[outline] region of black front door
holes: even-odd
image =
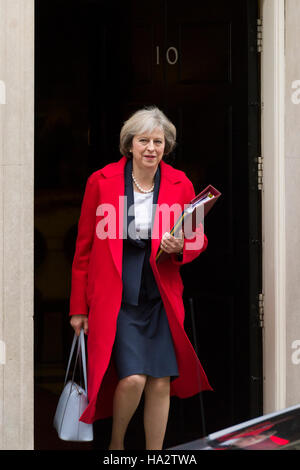
[[[99,155],[104,156],[105,162],[118,158],[117,143],[119,128],[130,113],[142,106],[156,104],[175,122],[178,133],[178,145],[169,162],[186,172],[193,182],[196,193],[211,183],[222,192],[222,197],[205,222],[205,229],[209,242],[207,251],[191,264],[182,269],[185,287],[184,296],[187,308],[186,327],[192,340],[193,334],[188,299],[193,298],[194,304],[198,352],[215,392],[204,394],[204,406],[208,432],[247,418],[262,411],[251,407],[251,377],[260,380],[256,373],[250,370],[251,333],[249,314],[250,303],[256,300],[249,297],[250,275],[250,206],[254,220],[259,214],[259,205],[249,204],[254,197],[249,188],[248,94],[249,58],[248,31],[257,7],[255,3],[238,0],[207,2],[173,0],[142,2],[132,0],[128,2],[113,2],[103,11],[101,2],[93,2],[93,50],[90,62],[94,64],[94,88],[102,97],[93,103],[92,124],[94,131],[94,169],[99,165]],[[192,428],[201,432],[199,400],[193,399],[182,403],[185,429],[188,435]],[[103,137],[99,143],[99,109],[106,118],[105,129],[109,129],[110,141]],[[257,123],[255,114],[252,120],[254,130]],[[252,73],[251,80],[255,82],[258,78]]]
[[[184,170],[193,183],[197,194],[209,183],[221,191],[222,196],[205,221],[205,232],[208,238],[208,248],[196,261],[182,268],[186,312],[185,329],[197,351],[214,391],[203,393],[206,432],[211,432],[261,413],[261,378],[260,331],[256,322],[256,299],[259,287],[260,263],[260,248],[259,231],[254,233],[260,216],[259,195],[253,177],[257,145],[257,125],[259,117],[257,105],[258,82],[256,68],[258,60],[251,28],[256,26],[256,2],[236,0],[216,0],[210,4],[194,0],[155,0],[148,2],[133,0],[124,1],[80,0],[71,6],[70,2],[59,2],[59,16],[77,20],[68,26],[68,34],[75,37],[77,45],[80,33],[86,48],[70,50],[71,57],[64,58],[78,64],[78,75],[84,63],[83,74],[87,79],[88,94],[82,95],[88,110],[87,126],[89,139],[88,154],[83,156],[82,188],[88,175],[108,163],[120,158],[118,147],[119,132],[123,122],[132,112],[146,105],[158,105],[178,128],[177,147],[167,161],[177,168]],[[200,437],[203,433],[199,395],[185,400],[172,399],[165,445],[170,446]],[[193,301],[195,324],[193,328],[190,299]],[[251,103],[249,103],[249,76],[251,76]],[[248,118],[250,110],[252,111],[250,125]],[[141,421],[130,425],[141,426]],[[41,14],[41,32],[43,19]]]

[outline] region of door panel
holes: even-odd
[[[230,78],[230,24],[222,23],[217,24],[195,23],[185,23],[181,22],[178,26],[179,49],[180,63],[178,81],[182,83],[195,83],[207,81],[227,82]],[[197,48],[195,50],[195,44],[197,44]]]

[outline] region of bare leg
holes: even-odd
[[[170,377],[156,378],[148,376],[144,391],[145,393],[144,422],[146,442],[146,450],[161,450],[162,448],[168,419],[170,402]]]
[[[118,384],[114,395],[113,410],[113,421],[111,441],[109,446],[109,450],[124,450],[124,438],[129,422],[138,406],[143,392],[147,377],[146,375],[136,374],[137,375],[132,375],[120,380]]]

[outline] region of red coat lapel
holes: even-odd
[[[101,172],[104,177],[101,182],[101,199],[106,203],[112,204],[116,212],[116,238],[108,237],[108,240],[114,263],[119,274],[122,278],[122,259],[123,241],[122,236],[123,230],[124,208],[124,201],[123,196],[125,191],[124,170],[127,159],[124,155],[117,163],[110,164],[103,168]],[[180,200],[179,185],[177,185],[181,180],[176,171],[162,160],[160,164],[161,173],[160,186],[157,204],[159,209],[160,204],[165,204],[171,206]],[[160,239],[162,235],[162,229],[159,225],[159,210],[156,211],[153,228],[153,232],[160,236],[152,238],[151,258],[155,256],[160,244]]]

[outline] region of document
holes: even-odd
[[[180,230],[182,230],[186,238],[191,238],[197,227],[203,222],[204,218],[214,205],[221,194],[218,190],[211,185],[208,185],[203,191],[193,198],[190,202],[185,208],[169,233],[175,237],[179,235]],[[160,248],[157,253],[156,257],[156,261],[162,261],[168,254]]]

